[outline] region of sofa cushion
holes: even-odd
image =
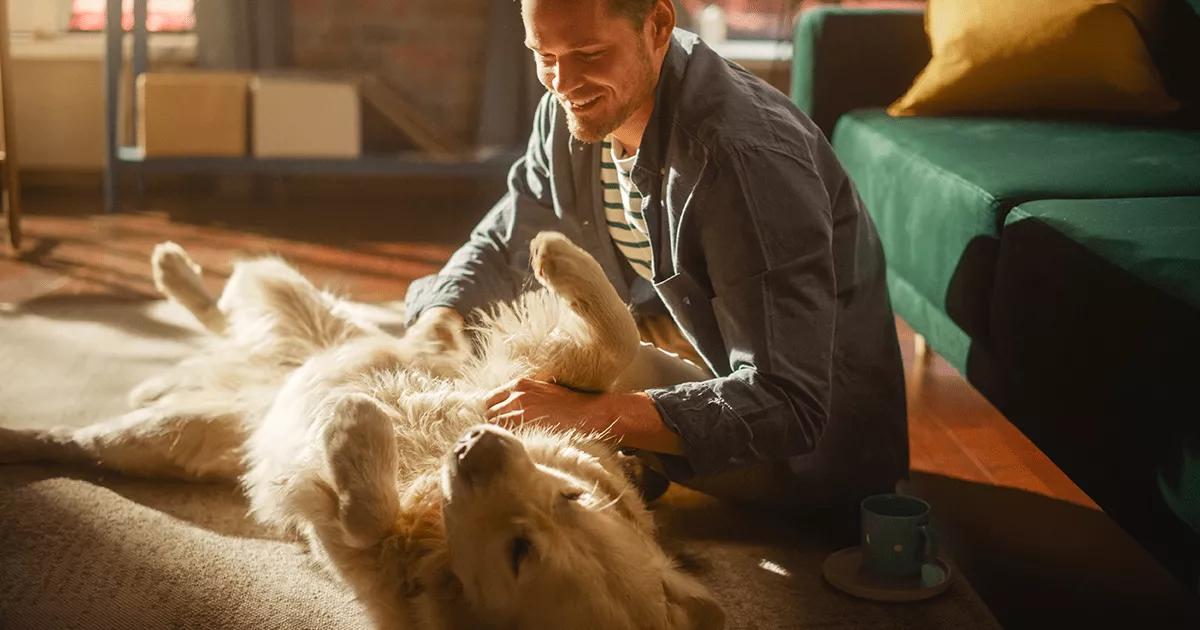
[[[992,343],[1002,369],[1010,377],[1015,398],[1007,416],[1023,430],[1080,486],[1139,539],[1169,546],[1163,533],[1183,522],[1200,533],[1200,425],[1195,422],[1196,357],[1200,355],[1200,196],[1160,198],[1085,200],[1047,200],[1020,204],[1007,214],[998,260],[992,304]],[[1173,524],[1165,521],[1162,512],[1173,512]],[[1170,510],[1153,509],[1154,502]]]
[[[891,271],[936,308],[941,308],[970,338],[988,338],[988,309],[1001,228],[1009,209],[1024,201],[1060,198],[1107,198],[1200,195],[1200,130],[1123,126],[1106,123],[988,118],[891,118],[881,110],[858,110],[841,117],[832,142],[879,228]]]
[[[1054,2],[1013,2],[1009,0],[929,0],[925,24],[933,50],[932,59],[906,94],[888,109],[894,115],[936,115],[990,112],[1108,112],[1126,115],[1158,115],[1177,110],[1179,104],[1167,95],[1143,38],[1143,30],[1157,31],[1159,12],[1148,5],[1121,4],[1094,0],[1058,0]]]
[[[1200,196],[1192,197],[1140,198],[1097,200],[1051,200],[1023,204],[1010,211],[1005,222],[1006,227],[1027,220],[1039,221],[1149,285],[1176,297],[1200,310]]]

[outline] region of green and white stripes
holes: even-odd
[[[646,223],[641,211],[643,199],[641,193],[637,191],[629,175],[636,160],[636,154],[630,155],[619,154],[610,136],[603,141],[601,159],[601,181],[603,188],[603,202],[608,230],[614,243],[638,274],[648,280],[652,279],[651,250]]]

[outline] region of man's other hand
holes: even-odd
[[[446,377],[454,377],[470,357],[471,349],[464,332],[464,320],[455,310],[447,307],[432,307],[422,312],[415,323],[406,331],[404,339],[414,353],[411,359],[412,366],[424,369],[435,375]]]
[[[421,313],[417,320],[405,333],[406,337],[422,341],[430,345],[430,351],[452,353],[469,353],[469,346],[464,335],[464,319],[457,311],[450,307],[436,306],[427,309]]]

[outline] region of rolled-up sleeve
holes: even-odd
[[[714,171],[704,205],[693,219],[702,247],[705,273],[714,292],[710,304],[693,307],[709,308],[722,344],[699,344],[726,348],[730,372],[706,381],[648,390],[668,427],[680,434],[690,472],[674,466],[673,476],[705,475],[760,461],[784,459],[814,450],[829,420],[837,291],[834,271],[832,214],[829,197],[812,164],[802,158],[770,149],[753,149],[731,153]]]
[[[468,241],[457,250],[437,274],[420,278],[411,284],[405,298],[406,313],[410,324],[426,309],[436,306],[449,306],[465,316],[498,301],[515,299],[523,289],[528,275],[528,242],[537,232],[547,229],[561,229],[561,217],[555,212],[550,173],[550,145],[557,105],[548,93],[539,104],[525,155],[515,162],[508,175],[507,192],[491,209],[474,229]]]

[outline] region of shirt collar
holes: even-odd
[[[690,48],[695,35],[677,28],[670,41],[660,72],[655,92],[655,103],[638,151],[638,160],[632,176],[639,187],[645,190],[657,190],[657,183],[664,174],[663,167],[679,99],[689,55],[683,44]]]

